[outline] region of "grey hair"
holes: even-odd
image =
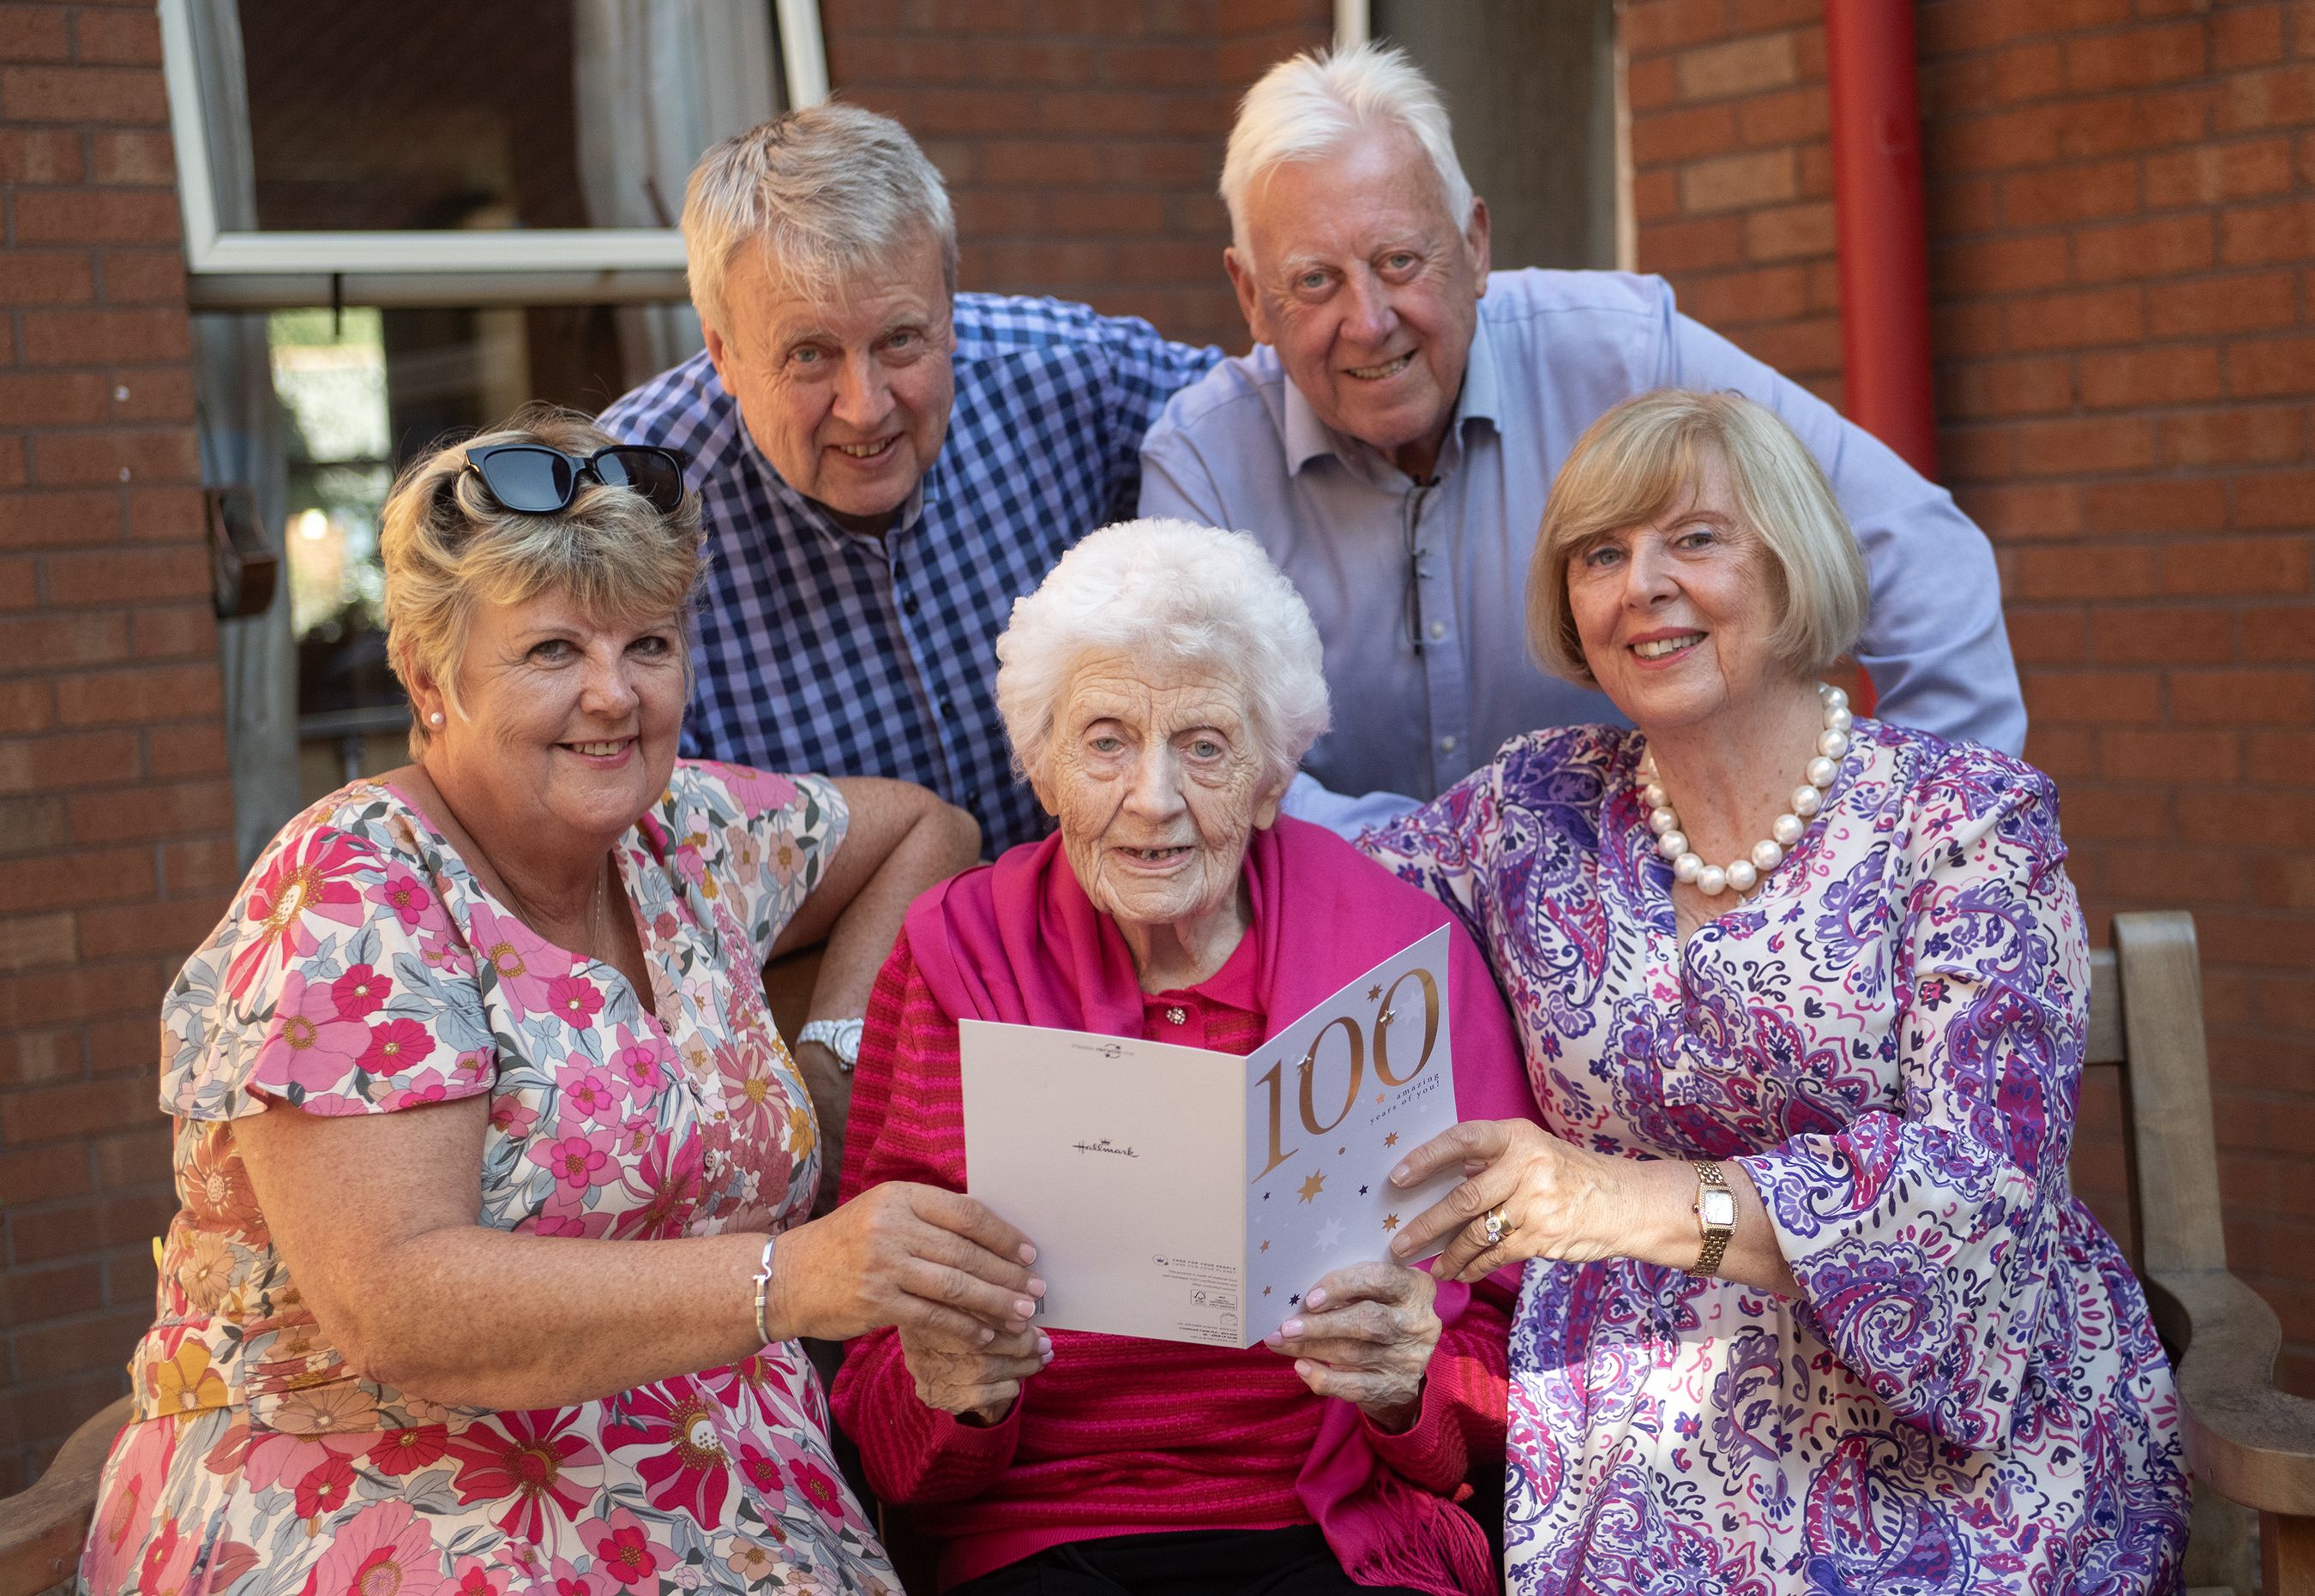
[[[1348,48],[1303,52],[1272,67],[1246,93],[1232,127],[1219,187],[1231,219],[1234,244],[1246,250],[1246,208],[1251,186],[1279,164],[1327,156],[1357,132],[1377,127],[1397,127],[1414,137],[1433,166],[1446,210],[1459,230],[1468,227],[1475,195],[1454,149],[1449,117],[1436,87],[1397,47],[1370,41]]]
[[[883,267],[920,239],[930,238],[940,246],[945,286],[953,293],[958,273],[958,246],[953,210],[941,175],[898,121],[863,108],[830,102],[784,114],[714,146],[703,155],[688,179],[681,223],[691,295],[703,324],[728,336],[724,288],[728,268],[739,248],[758,244],[776,280],[835,288]]]
[[[1264,758],[1265,781],[1289,781],[1309,747],[1330,725],[1330,711],[1318,637],[1302,597],[1250,536],[1174,519],[1146,519],[1111,525],[1091,533],[1063,555],[1035,592],[1016,600],[1008,625],[998,643],[997,700],[1019,773],[1034,777],[1049,752],[1057,712],[1076,667],[1089,655],[1114,653],[1208,665],[1229,671],[1246,690],[1250,719]]]

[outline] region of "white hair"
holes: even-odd
[[[1112,525],[1091,533],[1066,553],[1033,594],[1016,599],[1008,625],[998,643],[997,702],[1020,773],[1034,776],[1048,753],[1057,713],[1078,664],[1092,654],[1119,654],[1207,665],[1229,673],[1244,688],[1267,781],[1290,780],[1310,745],[1329,727],[1330,713],[1318,637],[1302,597],[1250,536],[1174,519],[1146,519]]]
[[[1347,49],[1303,52],[1273,66],[1249,89],[1240,105],[1228,141],[1219,189],[1231,218],[1234,244],[1246,250],[1246,208],[1251,186],[1279,164],[1329,155],[1357,133],[1378,127],[1401,129],[1414,137],[1433,166],[1446,210],[1459,230],[1468,226],[1475,195],[1454,150],[1449,117],[1436,88],[1401,49],[1370,40]]]
[[[788,112],[719,143],[703,155],[688,179],[681,223],[692,300],[705,324],[727,335],[724,278],[735,252],[751,241],[758,244],[776,279],[826,293],[892,264],[904,250],[926,238],[939,244],[946,286],[953,293],[959,267],[955,224],[943,178],[900,125],[891,119],[857,107],[833,102]]]

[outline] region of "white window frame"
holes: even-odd
[[[175,146],[190,297],[194,309],[253,308],[338,303],[395,306],[680,301],[685,298],[683,241],[676,228],[392,231],[226,231],[219,228],[189,0],[158,0],[171,127]],[[827,71],[818,0],[776,0],[775,13],[790,106],[814,105],[828,97]]]

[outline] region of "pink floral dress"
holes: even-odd
[[[138,1411],[109,1459],[80,1575],[87,1592],[448,1595],[655,1596],[705,1589],[887,1592],[898,1582],[829,1454],[826,1397],[800,1348],[778,1343],[743,1362],[562,1408],[517,1413],[438,1405],[351,1372],[322,1332],[274,1248],[234,1140],[233,1122],[281,1102],[323,1115],[380,1113],[488,1093],[479,1219],[485,1226],[545,1236],[651,1239],[782,1228],[808,1216],[820,1164],[810,1099],[765,1006],[758,969],[843,838],[847,811],[826,782],[687,761],[616,851],[652,978],[642,995],[616,970],[545,943],[492,897],[420,812],[390,786],[356,783],[306,811],[260,857],[224,922],[178,977],[164,1003],[163,1106],[177,1119],[175,1167],[182,1206],[162,1250],[157,1317],[130,1366]]]

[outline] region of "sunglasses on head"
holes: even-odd
[[[582,457],[540,443],[510,443],[474,449],[466,456],[466,468],[476,472],[492,495],[508,510],[530,515],[559,512],[573,501],[581,481],[590,477],[601,484],[634,491],[662,514],[672,514],[680,507],[685,492],[682,458],[671,450],[652,446],[622,445],[605,448]]]

